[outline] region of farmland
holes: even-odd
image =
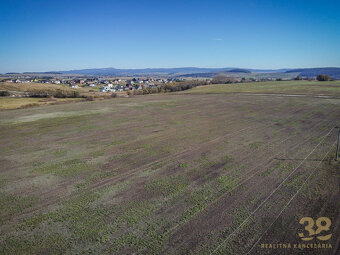
[[[0,83],[0,89],[3,90],[13,91],[26,92],[37,92],[41,91],[50,92],[54,92],[58,90],[66,91],[69,92],[73,91],[77,91],[85,93],[85,92],[89,92],[89,88],[83,88],[73,89],[68,86],[64,84],[44,84],[32,82],[33,83],[16,83],[2,82],[4,83]]]
[[[268,93],[286,94],[309,95],[325,95],[335,97],[340,97],[340,81],[330,81],[326,82],[312,81],[278,81],[270,82],[266,82],[246,83],[237,84],[219,85],[220,84],[214,85],[197,87],[191,90],[186,91],[185,93],[194,94],[221,94],[230,93]]]
[[[332,248],[302,250],[311,254],[335,254],[339,246],[339,185],[340,165],[334,159],[337,131],[334,127],[340,124],[340,106],[338,82],[324,84],[303,82],[296,84],[277,83],[234,85],[209,85],[179,93],[161,94],[89,102],[85,101],[6,111],[0,111],[0,254],[246,254],[273,254],[273,249],[260,248],[262,243],[302,243],[296,233],[305,231],[298,221],[303,217],[329,217],[332,221],[332,238],[327,242]],[[259,95],[263,93],[283,93],[327,95],[331,98],[317,98],[312,96],[294,97],[275,95]],[[279,254],[291,254],[300,250],[282,249]],[[305,83],[311,85],[307,91]]]
[[[30,107],[35,106],[40,106],[44,105],[61,103],[76,102],[81,100],[83,99],[77,98],[57,98],[59,99],[53,98],[30,98],[26,97],[18,98],[13,98],[3,97],[1,98],[0,99],[0,110],[6,110],[13,109]]]

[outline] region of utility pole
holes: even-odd
[[[338,137],[336,151],[336,155],[335,159],[337,162],[339,155],[339,150],[340,136],[340,128],[339,130]],[[338,128],[340,127],[335,127]]]

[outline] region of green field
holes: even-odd
[[[261,82],[243,83],[235,84],[213,85],[197,87],[193,89],[182,92],[180,93],[199,93],[203,94],[216,93],[270,93],[293,94],[324,95],[335,96],[340,97],[340,81],[318,82],[320,81],[274,81],[272,82]]]

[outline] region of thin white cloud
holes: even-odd
[[[216,41],[223,41],[225,39],[219,38],[214,38],[211,40]]]

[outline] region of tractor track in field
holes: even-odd
[[[308,138],[312,137],[317,134],[312,133],[308,133],[308,137],[304,137],[307,138],[301,142],[299,141],[291,146],[293,146],[288,149],[284,149],[284,150],[279,152],[272,156],[271,155],[268,161],[267,159],[259,164],[255,165],[257,166],[251,167],[250,171],[245,173],[241,176],[242,181],[235,187],[223,194],[219,196],[210,203],[207,207],[207,208],[214,205],[220,199],[225,195],[235,191],[247,182],[256,176],[261,172],[263,172],[262,168],[254,173],[251,172],[263,165],[265,170],[266,168],[265,166],[269,165],[273,163],[273,159],[279,155],[284,155],[290,152],[295,150],[295,148],[297,148],[308,142]],[[171,229],[167,230],[167,234],[169,234],[182,225],[182,223],[178,223],[180,224],[175,224]],[[164,211],[162,211],[162,214],[166,214],[166,213],[174,208],[171,207]],[[312,127],[310,128],[313,129],[323,123],[318,123]],[[295,137],[299,135],[300,134],[296,134],[289,137],[290,139]],[[248,178],[244,179],[242,177],[249,176],[247,175],[251,174]],[[172,220],[175,222],[178,220],[174,219]],[[190,222],[186,222],[185,224],[190,224]],[[172,206],[176,208],[176,205]],[[200,212],[204,214],[204,211]],[[247,165],[245,162],[244,166]],[[289,138],[284,139],[285,140]],[[266,152],[263,153],[266,154]],[[283,141],[282,139],[281,142]]]
[[[213,145],[224,139],[233,137],[248,130],[255,130],[267,128],[276,125],[276,123],[257,126],[255,129],[251,126],[248,126],[237,130],[233,130],[229,133],[223,136],[220,136],[191,148],[188,150],[181,151],[172,155],[150,162],[147,163],[137,168],[133,168],[127,172],[122,175],[103,180],[92,185],[87,191],[91,191],[99,189],[112,184],[126,179],[132,176],[139,171],[146,168],[163,161],[171,161],[163,167],[164,167],[176,160],[187,157],[191,154],[199,153],[197,152],[202,151],[207,151],[206,146]],[[56,204],[60,201],[67,198],[73,196],[73,194],[69,194],[71,195],[60,196],[53,198],[47,198],[48,201],[40,203],[39,207],[33,208],[22,214],[20,218],[15,218],[14,220],[21,220],[19,219],[28,216],[38,212]],[[295,109],[290,112],[285,120],[298,120],[300,119],[292,119],[296,114],[300,114],[305,108],[298,108],[300,109]],[[56,190],[53,190],[47,193],[53,195],[57,192],[55,191],[66,188],[71,182],[72,181],[61,183]],[[233,118],[239,114],[232,114]],[[249,113],[253,112],[255,110],[250,110]],[[120,171],[127,170],[123,168]],[[114,170],[119,171],[119,168]],[[256,119],[256,117],[253,118]]]
[[[304,181],[302,185],[300,187],[282,208],[275,218],[266,229],[262,232],[261,231],[261,235],[257,240],[250,248],[246,254],[250,254],[255,247],[277,220],[282,214],[284,211],[290,204],[294,199],[300,192],[304,186],[314,174],[316,170],[320,167],[321,164],[326,158],[330,153],[334,146],[335,146],[336,142],[334,142],[331,146],[330,148],[322,159],[312,171]]]
[[[252,126],[247,126],[247,127],[237,130],[232,131],[226,135],[217,137],[213,139],[198,145],[196,147],[176,153],[177,154],[167,156],[166,158],[162,158],[148,163],[141,166],[133,169],[123,175],[124,176],[120,175],[118,180],[117,177],[115,177],[103,180],[94,184],[94,185],[87,189],[87,191],[91,191],[99,189],[111,184],[114,180],[116,182],[121,181],[133,175],[137,172],[141,170],[163,161],[171,161],[167,164],[171,164],[172,161],[177,160],[183,157],[186,157],[190,154],[196,153],[201,150],[204,151],[207,149],[205,147],[215,143],[218,143],[219,141],[229,137],[234,137],[238,134],[250,129],[254,130]],[[17,221],[23,218],[44,210],[50,206],[56,205],[59,201],[72,197],[74,194],[59,196],[52,198],[47,198],[45,202],[40,202],[39,207],[33,208],[23,213],[18,217],[13,218],[13,221]],[[50,194],[54,195],[57,191],[67,187],[72,181],[69,181],[58,185],[57,189],[41,195],[41,196]],[[289,113],[287,120],[292,120],[294,115],[300,113],[303,109],[295,109]],[[275,126],[276,123],[273,123],[269,125],[261,125],[255,129],[262,129],[269,126]],[[125,171],[124,167],[121,171]],[[236,114],[231,115],[236,117]],[[252,110],[248,112],[252,112]]]
[[[176,240],[181,240],[181,243],[192,243],[188,237],[192,237],[198,235],[198,233],[195,235],[193,231],[195,229],[207,230],[202,225],[201,229],[199,226],[200,222],[205,222],[204,218],[205,219],[209,219],[210,225],[214,220],[212,219],[219,217],[218,215],[225,215],[222,217],[227,217],[224,225],[228,224],[228,220],[230,223],[230,220],[225,214],[230,207],[235,208],[240,207],[236,204],[241,202],[233,201],[233,197],[226,197],[222,196],[212,203],[216,205],[214,206],[207,207],[207,211],[201,211],[201,218],[199,215],[195,218],[194,222],[188,222],[186,225],[186,229],[181,229],[174,233]],[[287,175],[284,180],[286,181],[296,170],[300,168],[302,164],[320,144],[320,142],[294,169],[294,170]],[[260,170],[256,172],[244,181],[243,181],[242,185],[245,185],[245,183],[250,181],[254,177],[261,178],[258,176],[259,172],[263,172],[267,169],[264,166],[264,170]],[[260,208],[262,207],[265,202],[269,199],[274,192],[270,189],[267,191],[271,194],[268,197],[264,196],[265,200],[250,214],[252,215]],[[260,190],[262,189],[253,185],[259,186],[261,182],[253,180],[249,187],[255,190]],[[242,195],[235,193],[235,189],[234,189],[227,192],[226,194],[233,192],[233,196],[239,197],[237,201],[242,200],[244,203],[245,199],[242,199]],[[176,247],[181,247],[180,243],[176,242]],[[281,183],[278,187],[274,186],[275,191],[282,185]],[[333,131],[334,125],[330,125]],[[208,223],[208,222],[204,224],[206,228]],[[221,199],[225,200],[221,204]],[[223,205],[228,205],[225,209]],[[190,228],[195,225],[194,229]],[[250,217],[248,215],[247,221]],[[233,235],[231,235],[227,238],[229,238]],[[239,185],[235,188],[240,187]],[[248,194],[246,192],[244,195]],[[243,193],[243,191],[240,192]]]
[[[268,196],[266,195],[263,201],[248,215],[246,219],[244,219],[240,225],[231,233],[226,237],[222,243],[213,250],[210,254],[214,254],[225,242],[234,236],[238,231],[242,229],[252,216],[268,202],[272,197],[293,174],[295,174],[298,169],[301,169],[301,167],[305,161],[309,158],[322,143],[331,133],[334,129],[334,124],[333,126],[326,134],[322,136],[322,140],[315,146],[313,148],[300,162],[296,167],[294,167],[292,171],[290,171],[288,175],[277,185],[273,185],[274,189],[270,191],[270,192]]]
[[[66,111],[85,111],[82,105],[100,112],[89,117],[39,120],[30,124],[20,124],[12,128],[6,126],[0,139],[7,148],[1,156],[5,167],[0,171],[1,176],[10,178],[0,183],[1,192],[14,194],[13,207],[1,213],[0,243],[5,244],[4,249],[21,250],[21,241],[34,236],[56,234],[67,239],[56,239],[54,244],[42,236],[41,243],[64,253],[86,253],[88,248],[95,248],[98,253],[137,254],[182,254],[190,252],[194,254],[239,254],[252,253],[275,223],[313,173],[320,179],[329,166],[324,159],[334,146],[334,127],[340,116],[339,105],[335,99],[316,95],[312,97],[304,95],[259,93],[252,96],[242,92],[233,94],[183,95],[175,102],[168,99],[175,95],[151,96],[126,99],[121,107],[117,101],[87,102],[74,105],[59,105],[55,108],[35,108],[18,111],[18,117],[4,112],[0,115],[14,119],[29,113],[35,115]],[[74,169],[67,166],[72,162],[83,160],[94,168],[84,170],[75,163]],[[18,162],[14,162],[16,149],[23,155]],[[333,179],[325,189],[330,192],[337,180]],[[42,157],[52,161],[47,163],[37,161]],[[313,206],[318,206],[324,210],[320,201],[316,200]],[[29,203],[31,198],[37,199],[30,204],[15,204],[20,202]],[[9,240],[14,240],[20,244],[16,248]],[[111,107],[117,107],[111,111],[99,111]],[[10,136],[19,138],[12,144]],[[54,167],[54,162],[67,165]],[[316,172],[321,163],[323,172]],[[319,188],[308,192],[318,192],[323,195]]]

